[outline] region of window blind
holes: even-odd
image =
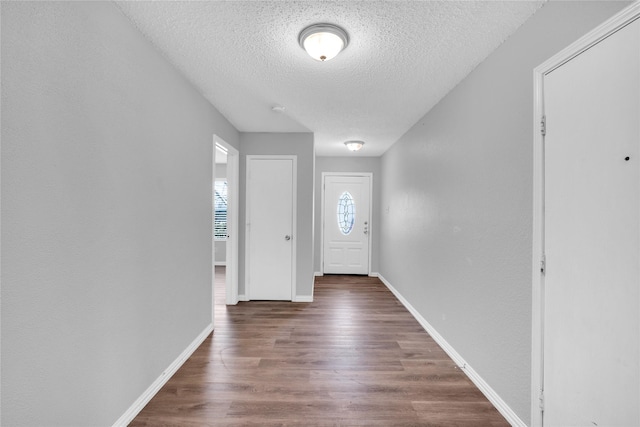
[[[227,181],[215,181],[214,188],[214,238],[217,240],[225,240],[227,236]]]

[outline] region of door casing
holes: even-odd
[[[544,264],[544,250],[545,246],[544,235],[544,196],[545,180],[544,160],[545,156],[544,143],[544,76],[582,53],[640,17],[640,3],[636,2],[628,7],[539,66],[534,71],[534,121],[533,208],[532,279],[532,353],[531,402],[531,426],[543,426],[542,408],[543,400],[542,394],[544,373],[544,275],[542,271]]]
[[[227,218],[226,263],[225,301],[227,305],[234,305],[238,303],[238,268],[239,260],[238,255],[239,237],[239,151],[215,134],[213,140],[214,161],[213,178],[215,182],[215,154],[216,150],[215,145],[219,144],[227,149],[227,195],[228,199]],[[215,240],[212,236],[213,244],[215,244]],[[215,246],[213,252],[215,256]],[[215,273],[213,280],[215,283]],[[215,258],[213,264],[215,266]]]
[[[369,177],[369,206],[370,218],[369,222],[368,257],[368,275],[371,276],[372,241],[374,237],[373,228],[373,173],[363,172],[322,172],[321,201],[321,237],[320,260],[320,266],[321,272],[318,274],[322,277],[324,269],[324,256],[325,234],[325,178],[329,176],[334,176],[338,177],[342,176],[347,177]]]

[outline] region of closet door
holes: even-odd
[[[544,277],[543,348],[544,426],[640,426],[640,172],[640,21],[636,20],[544,76],[544,105],[546,120],[544,171],[544,247],[546,258],[546,269]]]
[[[295,237],[294,233],[295,215],[295,157],[276,158],[269,156],[247,156],[247,238],[246,242],[247,264],[246,282],[249,300],[292,300],[294,281]]]

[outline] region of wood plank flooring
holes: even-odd
[[[506,421],[378,279],[358,276],[326,276],[316,278],[314,303],[246,302],[224,307],[223,269],[217,268],[216,281],[223,281],[216,296],[216,330],[150,402],[130,425],[135,426],[479,426],[509,426]]]

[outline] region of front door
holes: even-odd
[[[371,175],[363,176],[346,176],[324,175],[324,196],[323,273],[332,274],[369,274],[369,243],[371,227],[370,210],[371,184]]]
[[[295,220],[294,203],[294,188],[296,169],[295,157],[275,158],[268,156],[247,156],[247,228],[246,251],[247,256],[246,283],[249,300],[292,300],[294,282],[293,273],[293,260],[295,245],[294,224]]]
[[[544,404],[543,420],[545,426],[640,426],[640,124],[640,19],[601,41],[544,76],[544,102],[546,125],[544,169],[545,183],[544,244],[546,259],[544,282],[543,382]]]

